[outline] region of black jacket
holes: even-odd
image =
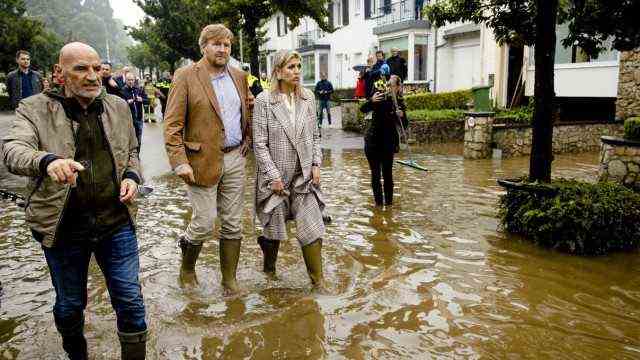
[[[119,97],[124,99],[124,95],[122,93],[121,88],[117,85],[116,81],[116,86],[112,86],[109,84],[109,80],[113,78],[111,77],[107,78],[102,78],[102,84],[108,94],[115,95]]]
[[[144,90],[138,87],[131,88],[125,85],[122,90],[123,99],[128,102],[131,112],[134,121],[143,121],[143,102],[147,101],[147,96]],[[137,101],[136,97],[142,97],[142,101]],[[134,100],[130,103],[129,100]]]
[[[390,74],[399,76],[402,80],[402,81],[406,80],[407,74],[407,64],[406,60],[398,55],[399,56],[392,56],[386,60],[390,68]]]
[[[317,97],[321,100],[329,100],[331,96],[331,95],[334,91],[332,84],[327,80],[320,80],[316,85],[314,91]]]
[[[21,70],[17,69],[8,73],[7,75],[6,80],[6,89],[9,95],[10,100],[12,108],[13,109],[17,108],[19,101],[22,100],[22,87]],[[31,79],[31,85],[33,93],[32,95],[39,94],[42,90],[42,79],[41,74],[37,72],[30,69],[27,74]]]

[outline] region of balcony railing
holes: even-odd
[[[320,29],[314,29],[316,30],[309,31],[302,33],[297,36],[297,47],[300,48],[315,45],[320,38],[324,37],[324,32]]]
[[[377,26],[383,26],[417,19],[416,17],[415,0],[403,0],[378,8],[376,15]]]

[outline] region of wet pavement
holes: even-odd
[[[592,258],[575,257],[545,250],[499,231],[495,204],[501,192],[495,179],[522,175],[528,167],[528,159],[464,161],[461,143],[414,148],[414,157],[431,170],[426,173],[395,164],[396,204],[385,211],[374,207],[369,185],[369,173],[360,137],[335,130],[324,131],[322,180],[333,222],[328,226],[324,250],[326,275],[331,285],[329,296],[312,293],[298,244],[293,240],[281,245],[276,281],[261,274],[261,256],[251,218],[252,181],[248,178],[247,185],[243,244],[238,276],[245,294],[231,298],[222,296],[216,241],[206,243],[197,267],[200,284],[196,289],[182,289],[178,283],[179,253],[174,241],[191,214],[181,181],[169,173],[162,144],[160,124],[150,124],[145,127],[142,155],[146,180],[156,191],[140,203],[139,230],[141,277],[150,326],[149,359],[377,359],[474,358],[640,359],[640,257],[638,253]],[[0,216],[0,278],[4,286],[0,310],[0,359],[60,359],[62,350],[50,313],[54,297],[41,249],[30,237],[20,209],[3,201]],[[120,356],[113,313],[99,268],[91,264],[86,332],[93,359],[116,359]],[[598,154],[557,156],[553,175],[595,180]],[[248,173],[254,173],[254,162],[250,158]],[[7,181],[0,172],[0,187]]]

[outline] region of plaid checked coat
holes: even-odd
[[[287,240],[285,221],[295,218],[297,227],[297,238],[303,246],[324,235],[324,225],[322,219],[322,213],[324,202],[320,188],[312,184],[312,164],[320,166],[322,159],[319,130],[316,123],[316,104],[312,92],[303,88],[300,95],[296,100],[296,113],[295,126],[290,126],[290,112],[278,94],[273,94],[265,90],[256,98],[253,116],[253,137],[257,171],[256,180],[255,205],[256,214],[264,230],[264,236],[272,240]],[[271,190],[270,183],[280,178],[290,196],[278,196]]]

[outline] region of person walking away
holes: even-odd
[[[405,59],[400,56],[400,52],[399,48],[395,47],[391,49],[392,56],[388,58],[386,62],[390,69],[390,75],[396,75],[404,82],[407,77],[407,63]]]
[[[322,157],[320,146],[319,129],[316,125],[315,113],[316,107],[313,94],[301,85],[301,57],[297,52],[290,50],[279,50],[274,57],[274,68],[271,79],[271,89],[262,93],[257,97],[254,111],[253,126],[254,148],[256,163],[255,211],[263,230],[258,242],[264,255],[263,270],[268,276],[275,276],[275,268],[280,242],[287,240],[286,220],[296,220],[296,236],[301,247],[307,270],[314,287],[320,291],[327,291],[322,269],[322,239],[325,230],[322,214],[325,204],[320,188],[320,168]]]
[[[164,120],[166,117],[166,110],[168,95],[171,88],[172,78],[171,73],[165,73],[160,81],[155,84],[155,87],[160,91],[161,95],[159,95],[161,106],[162,115]]]
[[[124,99],[124,96],[122,92],[121,88],[115,80],[112,75],[112,64],[107,61],[103,61],[101,67],[101,73],[102,85],[105,89],[108,94],[115,95]]]
[[[374,73],[374,77],[369,79],[373,84],[365,102],[360,109],[363,113],[372,112],[372,116],[365,133],[365,152],[371,172],[371,185],[376,206],[392,205],[393,201],[394,182],[392,173],[394,156],[399,150],[400,139],[397,129],[399,118],[406,126],[407,122],[405,114],[406,108],[401,93],[401,85],[399,76],[393,75],[387,85],[380,74]],[[390,92],[396,93],[398,108],[397,110]],[[384,180],[384,188],[381,182],[381,173]]]
[[[323,117],[323,110],[326,109],[328,124],[331,125],[331,119],[330,106],[329,102],[332,94],[334,91],[332,84],[327,79],[326,73],[321,73],[321,80],[317,83],[315,87],[314,92],[318,98],[319,102],[318,119],[318,127],[322,127]]]
[[[144,104],[145,122],[149,122],[156,123],[155,107],[156,105],[156,98],[162,95],[162,94],[154,85],[151,79],[150,75],[146,75],[144,82],[144,92],[147,96],[147,100]]]
[[[131,73],[128,72],[125,85],[122,89],[122,93],[125,101],[128,103],[131,113],[136,136],[138,141],[138,152],[140,151],[143,128],[143,103],[147,97],[147,96],[143,89],[135,86],[135,76]]]
[[[136,212],[135,197],[140,180],[136,138],[129,109],[123,100],[102,91],[100,76],[100,56],[91,46],[76,42],[65,45],[61,50],[59,60],[65,85],[61,93],[49,92],[36,95],[23,100],[16,111],[16,116],[10,129],[3,140],[2,158],[9,171],[15,174],[29,177],[33,186],[26,206],[26,221],[36,241],[41,244],[56,295],[53,310],[55,325],[62,338],[63,349],[71,360],[83,360],[88,358],[87,343],[84,336],[84,313],[87,303],[87,286],[89,263],[93,255],[104,276],[116,317],[117,329],[121,347],[121,358],[127,360],[145,359],[147,330],[144,305],[139,278],[139,257],[135,226]]]
[[[16,54],[16,61],[18,68],[8,73],[6,79],[6,87],[10,100],[11,107],[14,111],[18,106],[19,101],[41,92],[42,90],[42,76],[37,72],[30,68],[30,53],[25,50],[19,50]]]
[[[232,32],[221,23],[204,26],[199,37],[199,44],[203,57],[197,62],[178,70],[169,96],[165,121],[165,144],[170,163],[175,173],[185,181],[188,195],[193,211],[189,225],[179,239],[182,256],[180,276],[182,283],[189,286],[196,283],[195,266],[204,241],[212,237],[215,218],[220,218],[219,245],[220,266],[222,277],[222,286],[226,294],[237,294],[240,290],[236,278],[236,274],[242,238],[242,217],[245,181],[246,154],[251,145],[251,113],[253,98],[249,90],[246,73],[230,65],[229,60],[234,37]]]
[[[260,82],[258,78],[252,75],[250,71],[250,67],[247,65],[243,65],[242,70],[246,72],[247,74],[247,80],[251,92],[254,97],[258,95],[259,93],[263,91],[263,89]]]

